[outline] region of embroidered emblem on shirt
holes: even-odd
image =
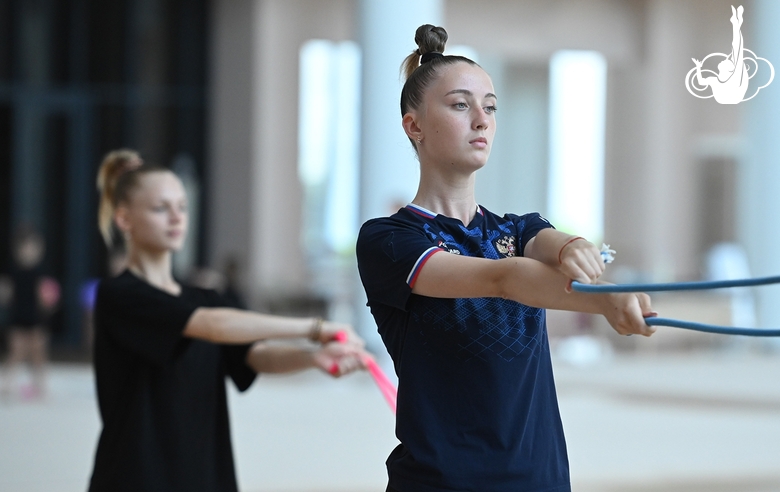
[[[515,247],[516,238],[513,236],[505,236],[495,242],[496,248],[499,252],[507,257],[514,257],[516,254],[516,245]]]
[[[451,247],[446,244],[445,242],[440,240],[438,243],[438,247],[445,249],[447,252],[460,255],[461,251],[455,247]]]

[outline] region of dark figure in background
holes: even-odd
[[[42,236],[34,229],[28,226],[22,226],[17,231],[14,239],[13,248],[14,265],[9,275],[4,281],[7,293],[5,300],[10,307],[8,342],[9,353],[4,370],[1,394],[6,397],[13,395],[16,371],[25,360],[29,360],[32,368],[32,384],[21,389],[22,399],[36,399],[44,396],[46,391],[45,376],[48,353],[49,334],[46,325],[48,319],[58,304],[60,295],[58,282],[45,275],[41,266],[45,252],[45,245]]]

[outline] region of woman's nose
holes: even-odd
[[[183,219],[183,214],[185,213],[175,208],[173,208],[170,213],[169,216],[170,222],[177,224],[181,222]]]
[[[485,129],[488,127],[489,121],[488,115],[481,108],[477,108],[476,113],[473,120],[473,125],[475,129]]]

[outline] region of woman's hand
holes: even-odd
[[[362,348],[348,341],[344,342],[334,341],[324,345],[315,352],[313,356],[315,366],[334,377],[339,377],[352,372],[366,368],[366,359],[373,357]]]
[[[564,275],[571,280],[586,284],[594,283],[603,273],[605,269],[604,261],[599,249],[595,245],[584,239],[580,238],[563,245],[559,252],[559,271]]]
[[[602,313],[615,331],[622,335],[627,335],[638,334],[649,337],[656,331],[655,327],[650,326],[645,323],[645,318],[657,316],[657,313],[652,310],[650,297],[646,294],[642,293],[617,293],[613,294],[604,294],[604,301]]]
[[[359,348],[363,348],[365,344],[364,340],[358,336],[351,326],[347,324],[334,322],[323,321],[318,340],[320,344],[326,344],[330,342],[337,341],[352,345]]]

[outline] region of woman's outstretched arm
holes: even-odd
[[[311,338],[315,341],[323,343],[333,340],[337,332],[342,331],[347,332],[347,339],[362,344],[362,340],[357,336],[349,325],[323,321],[313,318],[297,318],[271,315],[230,308],[198,308],[190,318],[183,334],[188,337],[201,339],[215,343],[225,343],[234,344],[251,343],[262,340],[286,338]]]
[[[247,354],[246,363],[255,371],[259,373],[290,373],[313,368],[317,368],[332,375],[338,377],[360,369],[365,368],[365,359],[371,357],[361,346],[353,343],[332,342],[317,348],[303,346],[274,344],[263,342],[255,342]]]
[[[431,297],[450,298],[498,297],[516,301],[534,307],[584,312],[604,315],[612,327],[620,334],[638,334],[649,336],[656,330],[645,323],[644,317],[653,314],[649,297],[645,294],[590,294],[566,291],[569,279],[554,268],[534,259],[521,257],[494,260],[456,255],[441,252],[430,257],[421,270],[413,287],[412,293]]]

